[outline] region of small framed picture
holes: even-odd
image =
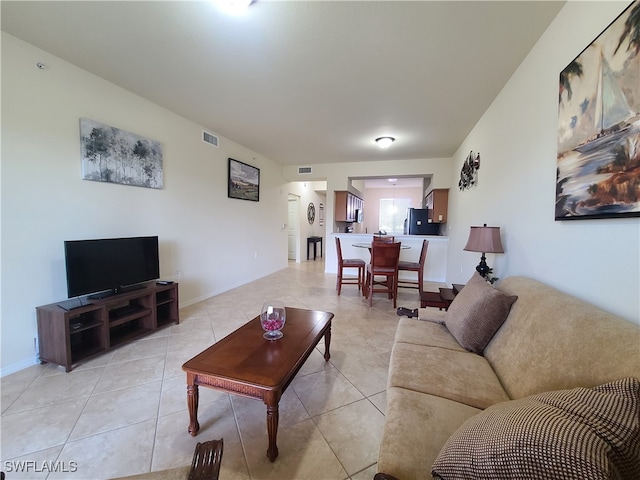
[[[228,197],[232,198],[259,202],[260,169],[231,158],[229,158],[228,179]]]

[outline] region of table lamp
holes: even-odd
[[[482,227],[478,226],[470,226],[470,234],[467,243],[463,250],[482,253],[481,260],[476,269],[481,276],[485,277],[491,270],[486,261],[485,253],[505,253],[501,243],[500,234],[500,227],[488,227],[485,223]]]

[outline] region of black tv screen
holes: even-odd
[[[64,241],[68,296],[70,298],[98,292],[109,291],[104,296],[122,291],[124,287],[134,285],[159,278],[159,266],[158,237],[154,236],[142,237]]]

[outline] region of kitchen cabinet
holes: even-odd
[[[448,189],[434,189],[426,195],[425,205],[428,210],[428,219],[430,223],[447,223],[448,195]]]
[[[334,219],[335,221],[350,222],[357,222],[357,210],[363,210],[364,201],[362,199],[347,191],[335,191],[335,200]]]

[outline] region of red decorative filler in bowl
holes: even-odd
[[[264,302],[260,316],[261,327],[265,330],[263,337],[268,340],[276,340],[283,337],[283,333],[281,332],[286,320],[286,310],[284,304],[279,301],[276,300]]]

